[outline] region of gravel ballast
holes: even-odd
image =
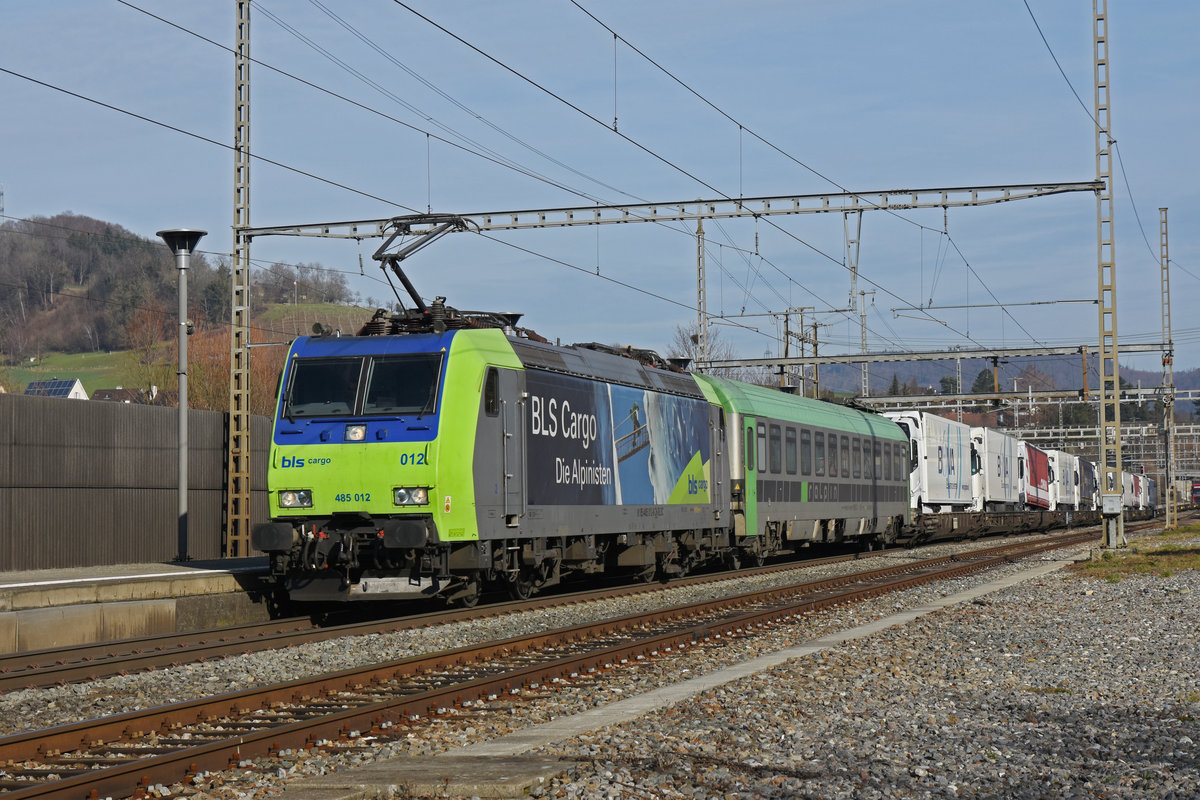
[[[1193,798],[1200,796],[1199,647],[1195,635],[1200,619],[1200,573],[1186,572],[1169,578],[1135,577],[1112,583],[1066,578],[1057,572],[987,596],[724,686],[667,710],[542,750],[544,754],[584,760],[537,796],[600,798],[635,792],[647,797],[780,798],[970,797],[974,798],[1119,797]]]
[[[1200,680],[1195,674],[1200,573],[1184,572],[1168,578],[1140,577],[1109,583],[1050,574],[729,683],[665,710],[542,748],[535,755],[572,759],[573,765],[535,791],[539,798],[583,798],[1200,797],[1197,753]],[[650,690],[890,615],[1043,563],[1029,560],[1003,569],[831,610],[745,637],[694,647],[551,692],[530,704],[503,702],[440,718],[396,741],[380,742],[376,752],[291,751],[281,762],[247,761],[239,771],[197,777],[191,788],[213,798],[278,798],[296,780],[388,757],[433,755]],[[215,687],[267,682],[279,675],[345,668],[347,658],[398,658],[437,645],[573,623],[583,616],[629,614],[628,600],[611,600],[567,614],[539,612],[342,644],[325,650],[319,645],[56,689],[13,693],[0,697],[0,719],[20,729],[48,716],[68,719],[212,693]],[[155,787],[150,794],[179,795],[179,788]],[[679,601],[664,595],[655,604]]]

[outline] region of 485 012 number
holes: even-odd
[[[340,503],[355,502],[370,502],[371,498],[371,494],[368,491],[363,493],[339,493],[335,495],[335,501]]]

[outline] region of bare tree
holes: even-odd
[[[176,387],[177,376],[171,362],[170,318],[162,301],[148,300],[145,305],[137,307],[130,315],[125,325],[125,336],[131,351],[129,372],[137,388],[149,391],[152,386],[173,391]]]
[[[229,399],[230,328],[225,325],[202,325],[190,342],[189,357],[189,403],[192,407],[218,411],[227,411]],[[279,376],[286,358],[287,347],[255,347],[250,359],[250,413],[273,416]]]
[[[686,325],[677,325],[667,355],[672,358],[686,358],[696,362],[699,356],[698,325],[693,323]],[[761,385],[777,385],[777,381],[773,377],[768,369],[760,367],[713,368],[708,373],[719,377]],[[736,353],[731,343],[721,337],[719,330],[710,328],[707,335],[706,347],[708,360],[731,360],[739,357]]]

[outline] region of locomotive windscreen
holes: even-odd
[[[288,391],[284,401],[283,416],[287,418],[301,417],[388,414],[429,414],[436,409],[438,382],[441,365],[441,354],[417,354],[398,356],[298,359],[293,362]]]
[[[441,354],[420,354],[414,355],[379,357],[371,359],[363,410],[363,414],[431,414],[436,408],[438,381],[441,363]]]

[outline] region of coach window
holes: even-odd
[[[878,481],[882,476],[882,444],[877,440],[873,440],[873,452],[874,476]]]
[[[903,480],[908,473],[904,470],[905,464],[905,455],[904,448],[897,444],[893,449],[893,466],[894,478],[897,480]],[[913,467],[915,470],[916,464],[914,460]]]
[[[754,470],[755,466],[754,445],[755,443],[753,426],[747,426],[745,430],[745,438],[744,442],[745,456],[745,464],[748,471]]]
[[[773,424],[769,426],[769,460],[770,472],[777,475],[783,471],[782,462],[782,434],[780,425]]]
[[[842,477],[850,477],[849,437],[843,435],[840,440],[841,452],[840,460],[841,472]]]
[[[785,430],[785,468],[788,475],[795,475],[797,471],[797,441],[796,430],[790,427]]]
[[[835,478],[838,474],[838,438],[836,434],[829,434],[828,439],[828,475]]]
[[[862,478],[862,462],[860,442],[857,438],[852,440],[850,445],[852,462],[852,476],[855,478]]]
[[[758,451],[758,471],[764,474],[767,470],[768,464],[767,433],[767,427],[764,422],[757,423]]]
[[[866,479],[871,479],[873,475],[872,457],[871,450],[871,444],[870,440],[863,439],[863,477]],[[877,442],[875,447],[878,447]]]
[[[814,474],[822,477],[825,473],[825,444],[824,435],[821,431],[814,434],[814,457],[815,463]]]
[[[485,381],[484,394],[484,401],[485,413],[489,416],[497,416],[499,412],[498,381],[498,371],[494,368],[489,368]]]
[[[882,462],[883,468],[882,478],[886,481],[892,481],[892,451],[890,443],[884,442],[882,446],[883,458]]]
[[[800,459],[801,473],[804,475],[810,475],[812,470],[812,432],[806,429],[802,429],[800,433]]]

